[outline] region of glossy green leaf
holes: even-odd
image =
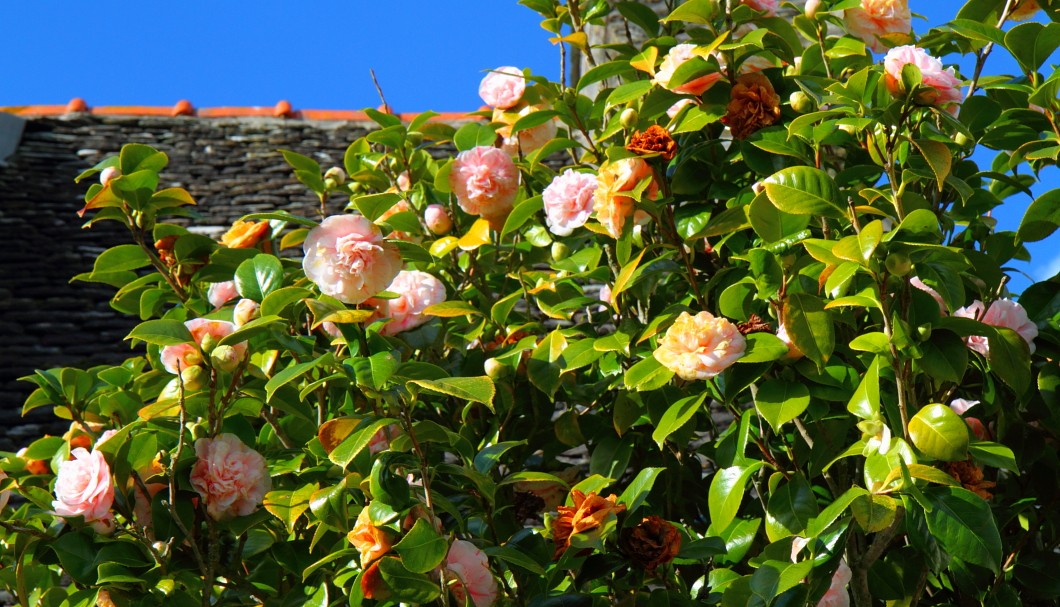
[[[769,497],[766,510],[766,532],[772,542],[791,535],[801,534],[807,527],[810,520],[818,515],[819,511],[811,485],[802,474],[795,474],[788,481],[783,481]]]
[[[1017,234],[1021,241],[1028,242],[1037,242],[1043,240],[1053,234],[1060,225],[1060,189],[1053,189],[1046,192],[1034,200],[1023,216]]]
[[[1028,345],[1021,335],[1008,328],[999,327],[989,333],[988,338],[989,347],[987,357],[991,370],[1018,395],[1022,395],[1030,385],[1031,379],[1031,373],[1029,349]]]
[[[665,469],[660,467],[647,467],[640,470],[636,476],[617,499],[618,503],[625,504],[627,508],[627,512],[632,513],[644,503],[655,482],[658,477]]]
[[[477,377],[456,377],[433,380],[413,380],[407,383],[415,385],[429,392],[450,396],[458,399],[485,404],[491,408],[496,390],[492,380],[486,376]]]
[[[419,518],[413,527],[400,542],[394,545],[394,550],[398,552],[406,569],[413,573],[428,573],[436,568],[444,559],[448,550],[448,542],[432,526],[426,519]]]
[[[926,515],[928,528],[947,553],[966,562],[982,566],[994,572],[999,570],[1002,559],[1002,544],[996,521],[988,503],[972,492],[958,487],[929,487],[922,492],[934,507]]]
[[[857,389],[847,404],[847,410],[862,419],[874,419],[879,416],[880,408],[880,386],[879,369],[882,357],[877,356],[867,368]]]
[[[260,254],[241,263],[235,273],[235,282],[237,290],[242,297],[250,299],[260,303],[267,295],[283,286],[284,274],[282,264],[276,256],[267,254]]]
[[[293,532],[297,519],[309,509],[310,499],[318,487],[315,485],[305,485],[296,490],[281,490],[271,491],[264,496],[263,503],[264,508],[285,524],[289,533]]]
[[[819,169],[801,166],[782,169],[763,181],[765,192],[770,201],[782,212],[798,215],[820,215],[832,217],[845,217],[846,211],[840,204],[840,191],[834,180],[826,173]]]
[[[149,320],[138,325],[126,336],[125,340],[139,340],[149,344],[164,346],[168,346],[194,342],[194,339],[185,324],[175,320],[161,319],[159,320]]]
[[[785,301],[783,318],[787,332],[793,343],[804,355],[819,366],[823,366],[831,356],[835,345],[834,330],[830,315],[825,309],[821,299],[812,295],[801,293],[790,293]]]
[[[690,421],[706,399],[706,391],[699,394],[683,398],[672,404],[661,417],[652,434],[652,438],[662,450],[666,438]]]
[[[626,372],[623,380],[626,388],[637,391],[648,391],[655,390],[667,384],[674,375],[673,371],[664,366],[655,359],[653,355],[649,355],[629,368]]]
[[[746,465],[734,466],[717,471],[712,480],[708,493],[708,506],[710,515],[711,525],[715,530],[724,529],[735,519],[746,492],[747,484],[752,476],[765,464],[760,461],[755,461]]]
[[[768,380],[760,384],[754,399],[755,407],[758,411],[760,416],[767,421],[774,430],[779,433],[783,425],[801,415],[810,404],[810,390],[805,384],[782,380]]]
[[[425,574],[411,572],[405,567],[400,559],[391,557],[384,557],[378,561],[379,572],[392,594],[393,599],[397,601],[415,604],[426,604],[438,598],[441,592],[438,585]]]
[[[895,499],[887,495],[864,494],[859,496],[851,502],[850,508],[857,522],[865,533],[877,533],[889,527],[895,519],[898,504]]]

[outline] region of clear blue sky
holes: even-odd
[[[476,89],[484,70],[503,65],[523,66],[552,79],[558,78],[558,50],[548,42],[537,14],[511,0],[392,0],[384,3],[361,0],[257,0],[253,2],[188,0],[182,3],[103,0],[81,3],[42,1],[5,3],[0,27],[0,105],[61,104],[80,96],[91,105],[169,105],[186,98],[196,107],[272,105],[287,98],[295,109],[357,109],[380,104],[368,72],[373,67],[389,103],[398,111],[468,111],[481,106]],[[1036,263],[1020,268],[1043,280],[1060,270],[1060,234],[1030,247]],[[961,3],[954,0],[910,0],[912,10],[928,17],[914,22],[917,32],[948,21]],[[1002,229],[1016,229],[1030,198],[1014,196],[998,215]],[[1014,73],[1014,63],[1004,50],[996,51],[986,71]],[[1049,169],[1036,193],[1060,186],[1060,171]],[[1030,282],[1017,277],[1011,285],[1018,292]]]

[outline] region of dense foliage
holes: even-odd
[[[1024,243],[1052,238],[1060,222],[1060,189],[1034,197],[1017,232],[997,231],[993,209],[1030,198],[1039,170],[1057,163],[1060,73],[1042,71],[1060,41],[1057,9],[1027,0],[971,0],[947,23],[914,40],[905,0],[812,0],[785,19],[774,0],[687,0],[663,18],[633,2],[521,0],[540,15],[563,55],[576,46],[591,65],[576,82],[553,82],[510,66],[488,72],[479,92],[491,108],[461,126],[368,111],[380,128],[351,144],[340,168],[283,150],[296,178],[320,197],[318,218],[267,212],[246,217],[217,241],[186,228],[195,202],[183,188],[157,189],[168,157],[136,143],[90,170],[83,217],[126,225],[132,242],[104,251],[81,280],[113,285],[113,308],[143,320],[127,337],[138,353],[120,366],[38,371],[25,410],[49,406],[72,427],[4,458],[1,583],[24,605],[304,605],[419,604],[551,607],[602,605],[1053,605],[1060,595],[1060,457],[1060,277],[1033,284],[1016,301],[1007,288],[1011,261],[1028,259]],[[587,53],[585,26],[616,18],[649,38]],[[1021,73],[995,76],[984,65],[1000,52],[1014,56]],[[961,74],[935,57],[974,56],[975,73]],[[983,149],[997,153],[987,167],[971,158]]]

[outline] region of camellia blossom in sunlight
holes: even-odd
[[[844,21],[848,31],[854,36],[860,39],[871,49],[875,52],[883,52],[888,48],[881,38],[891,35],[902,34],[908,35],[912,29],[911,20],[911,15],[907,0],[862,0],[860,7],[847,9],[844,13]]]
[[[369,301],[377,308],[377,318],[391,318],[381,331],[385,335],[394,335],[416,327],[428,321],[430,317],[424,315],[423,310],[446,300],[446,290],[444,284],[431,274],[420,271],[401,271],[386,290],[398,294],[398,298],[386,300],[381,299]]]
[[[583,533],[599,528],[611,517],[616,516],[627,508],[624,504],[617,504],[617,495],[611,495],[604,498],[594,492],[584,493],[576,489],[570,492],[573,506],[557,506],[557,516],[552,520],[551,531],[555,547],[554,558],[559,558],[566,550],[570,543],[570,536],[574,534]]]
[[[389,534],[372,523],[366,506],[359,515],[353,528],[348,534],[347,539],[360,554],[360,562],[362,569],[386,553],[391,549],[392,545]]]
[[[612,162],[608,162],[600,167],[597,178],[598,184],[594,194],[594,211],[598,220],[607,230],[610,235],[616,239],[620,237],[626,221],[634,215],[635,201],[628,193],[633,191],[645,179],[652,179],[642,194],[642,199],[654,199],[658,192],[658,185],[653,177],[654,173],[650,165],[640,158],[626,158]]]
[[[215,520],[223,520],[238,516],[246,516],[256,511],[262,503],[265,494],[271,490],[271,480],[265,459],[261,454],[247,446],[235,434],[223,433],[214,438],[201,438],[194,443],[197,460],[192,469],[190,477],[192,488],[204,499],[209,516]]]
[[[77,448],[70,452],[72,459],[60,463],[55,485],[55,500],[52,504],[56,514],[65,517],[73,517],[80,516],[99,533],[111,533],[114,529],[113,515],[110,509],[114,500],[114,487],[109,466],[102,452]]]
[[[402,268],[403,262],[397,248],[384,240],[378,228],[362,215],[332,215],[309,232],[303,245],[304,253],[303,266],[306,276],[318,286],[322,293],[336,298],[345,303],[357,304],[384,290]]]
[[[495,603],[499,592],[498,584],[491,571],[485,553],[470,542],[463,540],[454,540],[446,558],[446,570],[456,578],[450,588],[459,605],[465,604],[469,597],[474,607],[490,607]]]
[[[897,98],[902,98],[907,94],[902,79],[902,73],[904,66],[909,64],[916,65],[922,76],[922,85],[931,89],[919,89],[914,101],[920,105],[940,107],[952,114],[956,113],[963,98],[961,90],[961,81],[957,77],[953,68],[944,68],[941,61],[931,56],[923,49],[913,46],[901,46],[889,50],[884,59],[885,83],[889,91]]]
[[[490,71],[482,80],[479,87],[479,95],[486,104],[494,108],[506,109],[515,106],[521,99],[525,91],[526,83],[522,70],[511,66],[503,66]]]
[[[765,16],[775,16],[779,4],[779,0],[741,0],[741,3],[757,11],[765,13]]]
[[[695,57],[696,45],[686,43],[674,46],[667,54],[659,66],[653,78],[652,82],[672,92],[697,96],[701,95],[721,79],[721,72],[716,72],[695,78],[687,82],[671,87],[670,82],[675,72],[681,65]]]
[[[705,310],[693,316],[684,311],[667,330],[654,354],[657,361],[685,380],[708,379],[717,375],[730,366],[744,354],[747,342],[734,323],[724,318],[716,317]]]
[[[236,221],[234,225],[221,237],[221,243],[230,248],[250,248],[256,246],[268,233],[270,229],[270,224],[266,221],[259,222],[245,221]]]
[[[584,225],[588,219],[593,209],[593,198],[598,184],[597,177],[590,173],[577,172],[568,168],[561,174],[556,176],[550,184],[541,192],[549,230],[556,235],[565,236],[571,234],[573,230]]]
[[[467,213],[485,218],[498,230],[512,209],[520,183],[520,173],[509,155],[501,149],[485,146],[480,146],[460,153],[454,161],[449,177],[450,185],[460,207]]]
[[[1027,343],[1031,353],[1035,352],[1034,340],[1038,335],[1038,328],[1029,318],[1024,308],[1016,302],[1006,299],[995,300],[987,309],[982,301],[976,300],[971,304],[955,311],[953,316],[963,318],[972,318],[991,326],[1011,329],[1020,335]],[[989,341],[986,336],[973,336],[966,337],[966,342],[969,348],[985,356],[989,355]]]
[[[203,318],[195,318],[184,323],[192,335],[195,344],[188,343],[166,346],[160,351],[160,358],[167,372],[177,374],[185,369],[199,365],[203,362],[200,346],[204,344],[204,339],[208,336],[216,342],[235,331],[236,325],[230,322]],[[246,342],[231,345],[237,351],[241,359],[245,352]]]

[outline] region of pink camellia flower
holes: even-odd
[[[598,184],[594,194],[594,210],[599,221],[615,239],[620,238],[626,220],[634,215],[635,202],[633,198],[625,194],[634,190],[642,180],[652,178],[651,182],[643,194],[644,198],[652,199],[658,194],[658,185],[654,180],[652,167],[640,157],[633,157],[606,163],[600,167],[597,180]]]
[[[564,236],[571,234],[573,230],[585,224],[593,208],[593,197],[598,184],[597,177],[589,173],[581,173],[568,169],[561,174],[555,177],[549,186],[545,188],[542,194],[547,223],[550,231],[557,235]]]
[[[182,370],[199,365],[203,362],[200,347],[203,343],[204,338],[208,335],[216,341],[230,334],[236,329],[236,325],[230,322],[202,318],[198,318],[184,322],[195,340],[195,344],[181,344],[163,347],[160,357],[165,369],[170,373],[179,374]],[[239,353],[241,358],[245,354],[246,342],[232,345]]]
[[[954,312],[953,316],[957,317],[974,319],[991,326],[1012,329],[1020,335],[1027,342],[1030,352],[1034,353],[1036,348],[1033,340],[1038,336],[1038,328],[1029,318],[1025,310],[1018,303],[1005,299],[995,300],[987,309],[982,301],[976,300],[968,306],[960,308]],[[988,338],[983,336],[970,336],[965,339],[968,347],[986,357],[989,352],[989,345]]]
[[[830,587],[820,601],[818,602],[817,607],[849,607],[850,603],[849,593],[846,588],[850,581],[853,573],[843,559],[833,576]]]
[[[100,182],[104,187],[108,185],[108,183],[122,174],[119,168],[112,166],[103,169],[100,173]]]
[[[411,188],[411,182],[410,177],[408,171],[403,171],[396,177],[396,186],[395,186],[398,191],[409,191]]]
[[[945,302],[939,293],[929,286],[924,283],[919,277],[914,276],[910,280],[910,285],[929,294],[939,305],[940,314],[946,315],[948,312]]]
[[[439,204],[432,204],[427,206],[424,212],[424,221],[428,229],[435,235],[443,235],[448,233],[452,228],[453,223],[452,220],[443,206]]]
[[[319,287],[322,293],[336,298],[345,303],[358,304],[386,288],[401,269],[402,260],[397,247],[384,241],[378,228],[364,216],[348,214],[331,216],[309,232],[303,245],[304,252],[303,268],[307,277]]]
[[[51,502],[56,514],[65,517],[73,517],[80,516],[99,533],[111,533],[114,529],[113,515],[110,510],[114,499],[114,488],[109,466],[106,461],[102,452],[76,448],[70,453],[73,459],[60,463],[55,485],[56,500]]]
[[[155,495],[161,491],[168,488],[168,484],[158,483],[146,483],[147,494],[140,489],[139,485],[134,483],[134,496],[133,515],[138,524],[152,535],[151,530],[153,527],[153,520],[152,501]]]
[[[962,415],[974,406],[980,404],[980,401],[976,400],[969,400],[958,398],[951,400],[949,406],[957,415]]]
[[[208,515],[215,520],[222,520],[238,516],[246,516],[256,511],[261,504],[264,496],[271,488],[271,482],[265,458],[261,454],[246,446],[235,434],[223,433],[212,439],[203,437],[195,442],[197,460],[190,474],[191,485],[206,503]]]
[[[489,567],[488,560],[485,554],[470,542],[463,540],[454,540],[448,553],[446,566],[449,573],[455,576],[456,580],[450,587],[458,604],[465,604],[469,596],[474,607],[491,607],[496,601],[498,594],[498,585]]]
[[[652,80],[653,83],[673,92],[699,96],[714,85],[721,77],[721,72],[716,72],[702,76],[674,87],[668,85],[674,73],[681,65],[694,57],[696,45],[687,43],[674,46],[665,56]]]
[[[671,120],[674,119],[683,108],[689,105],[699,105],[695,100],[688,98],[684,98],[673,104],[667,111],[667,115]]]
[[[238,302],[233,311],[233,323],[237,328],[242,326],[258,315],[261,306],[253,300],[244,298]]]
[[[534,112],[549,110],[549,106],[541,105],[524,106],[518,112],[495,109],[492,120],[503,125],[495,131],[502,137],[501,149],[513,157],[517,157],[531,153],[539,149],[555,137],[557,130],[556,122],[554,118],[547,121],[537,126],[522,130],[512,136],[512,128],[518,120]]]
[[[890,49],[884,59],[885,83],[889,91],[897,98],[903,98],[906,94],[902,80],[902,70],[905,65],[912,64],[919,68],[922,76],[922,84],[934,90],[920,90],[915,98],[916,104],[939,107],[955,115],[962,100],[961,84],[952,67],[944,69],[941,61],[931,56],[921,48],[906,45]]]
[[[742,0],[742,4],[748,6],[756,11],[763,12],[770,17],[775,16],[779,4],[779,0]]]
[[[500,229],[504,220],[510,212],[517,194],[520,181],[520,173],[509,155],[500,149],[484,146],[479,146],[459,154],[454,161],[449,177],[449,182],[460,206],[468,214],[480,216],[488,220],[495,229]]]
[[[859,8],[847,9],[844,14],[844,20],[849,33],[860,39],[875,52],[883,52],[887,47],[880,38],[893,34],[908,34],[911,30],[911,16],[907,0],[862,0]]]
[[[659,346],[654,353],[656,360],[685,380],[708,379],[717,375],[730,366],[744,354],[746,346],[745,339],[736,326],[725,318],[715,317],[709,312],[703,311],[694,316],[683,311],[659,342]]]
[[[377,311],[376,317],[392,319],[380,330],[385,335],[393,335],[417,327],[430,319],[422,313],[428,307],[445,301],[446,291],[444,284],[431,274],[420,271],[401,271],[386,290],[398,294],[398,298],[387,300],[371,300]]]
[[[224,281],[226,282],[213,283],[209,286],[207,294],[207,300],[215,309],[219,309],[229,301],[239,296],[239,294],[234,281]]]
[[[515,106],[523,96],[526,86],[526,82],[521,69],[510,66],[497,67],[486,75],[481,82],[479,88],[479,95],[488,106],[505,109]]]

